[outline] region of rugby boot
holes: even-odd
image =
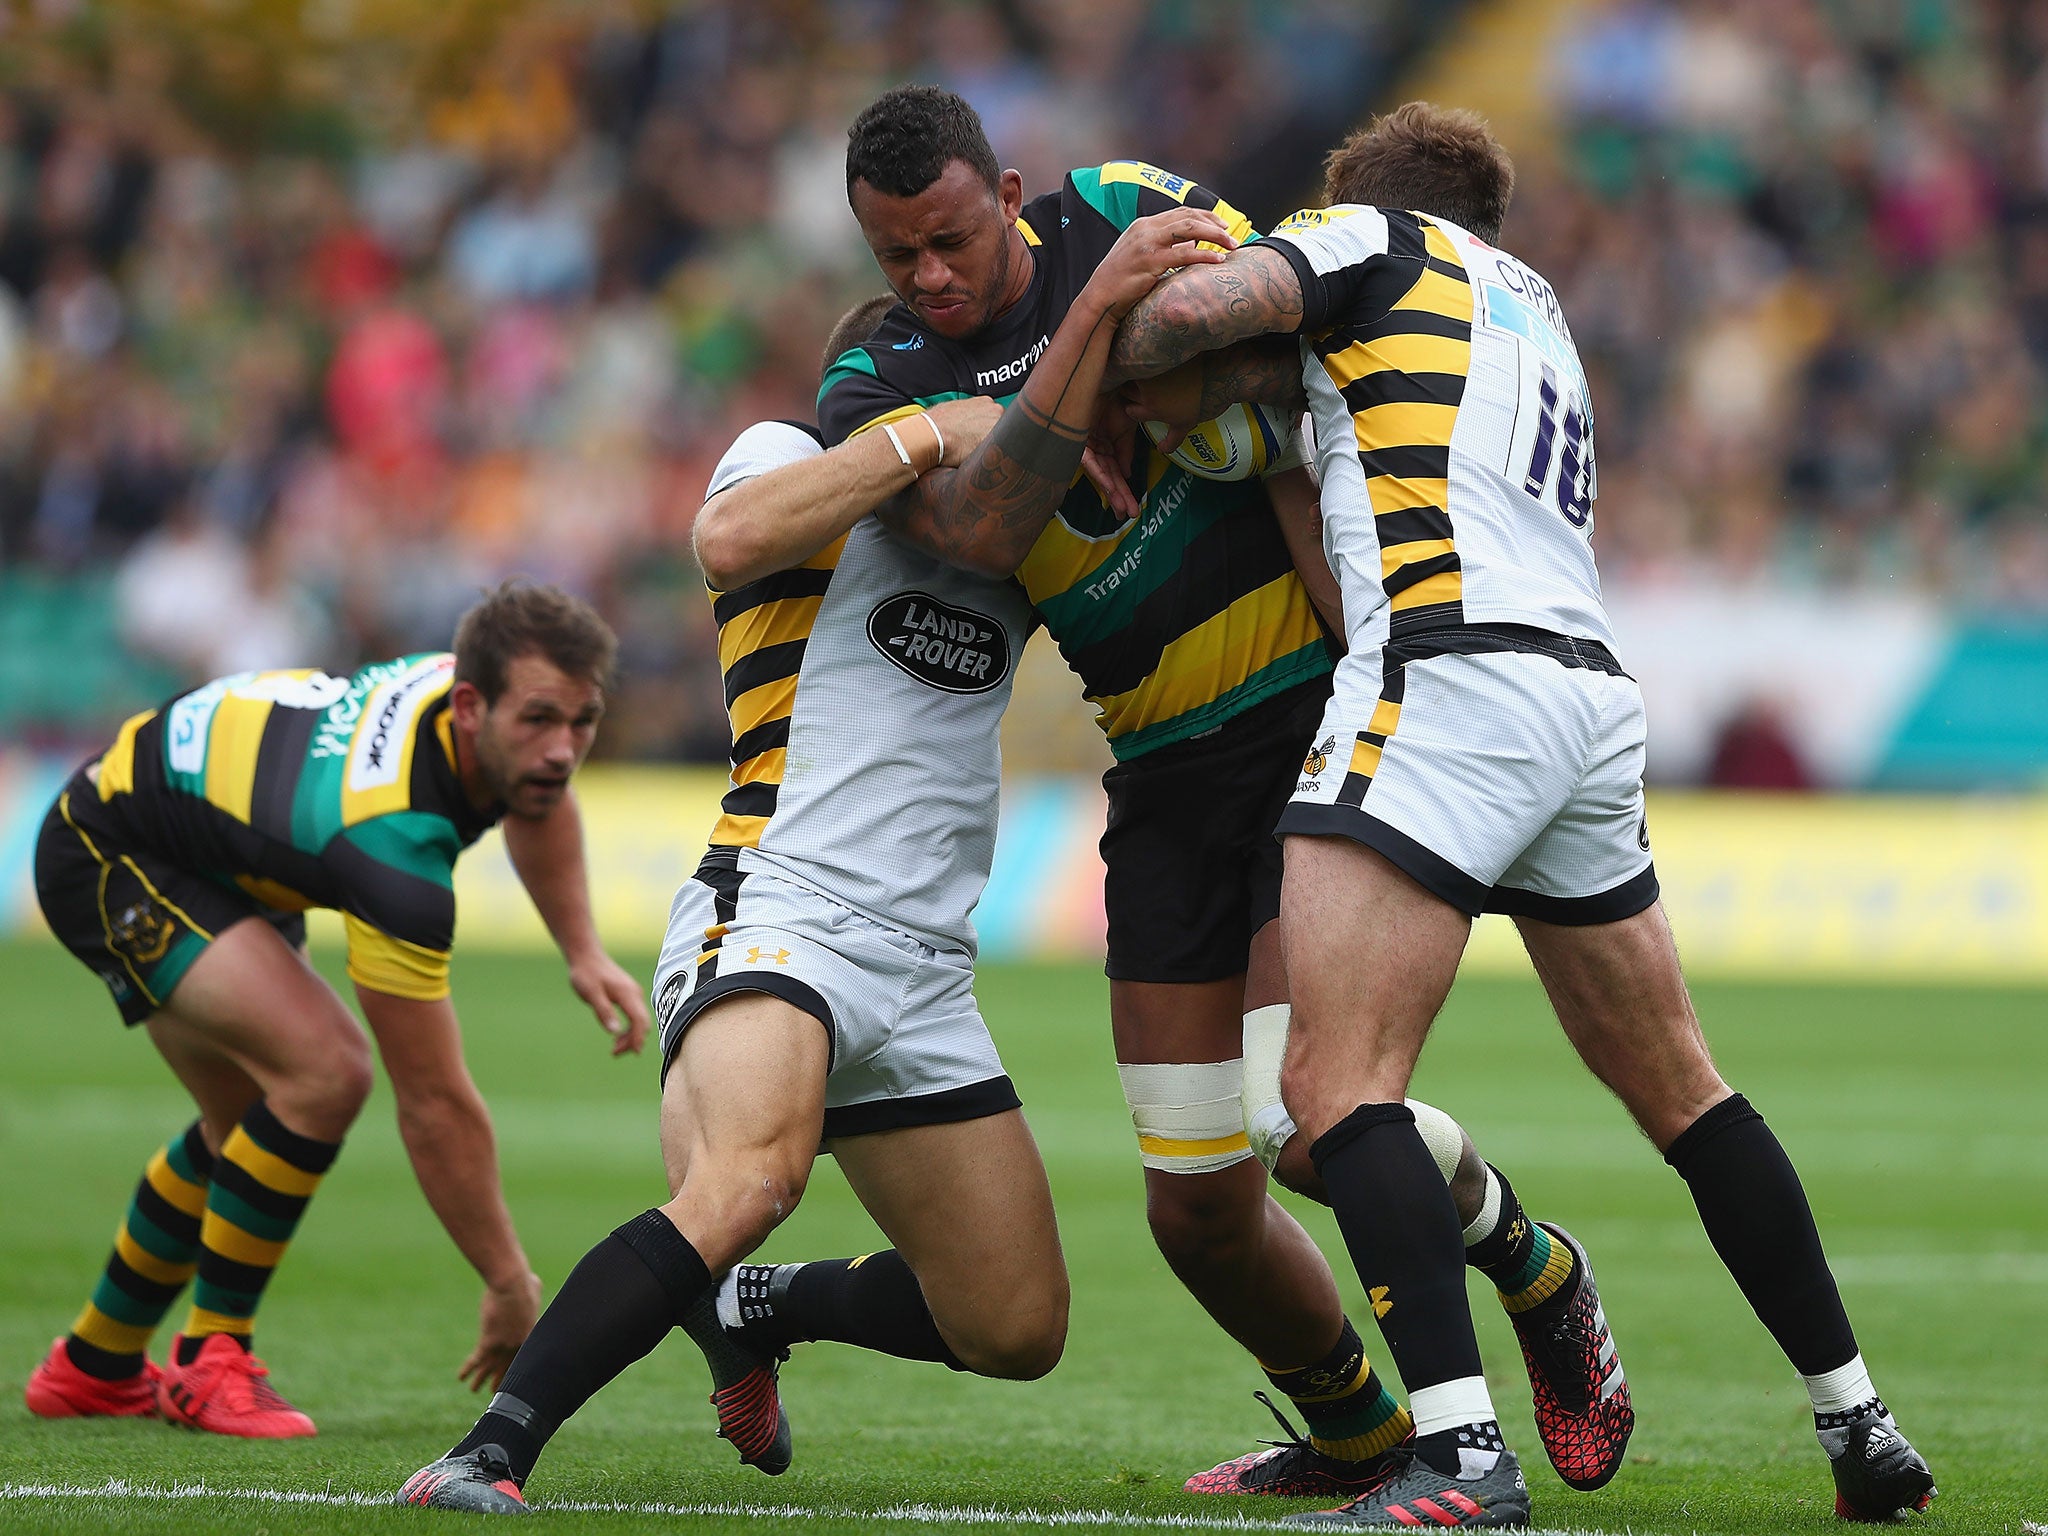
[[[501,1447],[487,1444],[461,1455],[450,1455],[415,1471],[391,1501],[396,1504],[479,1513],[521,1515],[531,1513]]]
[[[124,1379],[110,1380],[90,1375],[73,1363],[61,1337],[29,1377],[24,1389],[25,1404],[32,1413],[46,1419],[105,1416],[132,1417],[156,1416],[156,1383],[162,1371],[145,1357],[141,1371]]]
[[[1557,1298],[1524,1312],[1508,1314],[1517,1334],[1532,1388],[1535,1423],[1549,1459],[1561,1480],[1574,1489],[1587,1492],[1605,1486],[1619,1468],[1635,1422],[1630,1395],[1586,1251],[1570,1234],[1553,1223],[1537,1224],[1571,1252],[1575,1266],[1569,1299]]]
[[[1437,1528],[1518,1528],[1528,1526],[1531,1508],[1528,1492],[1513,1452],[1503,1451],[1492,1470],[1477,1478],[1442,1474],[1406,1447],[1399,1452],[1401,1463],[1376,1489],[1335,1509],[1287,1515],[1286,1522],[1307,1525],[1390,1529]]]
[[[1253,1495],[1350,1499],[1362,1496],[1382,1481],[1400,1464],[1403,1450],[1412,1443],[1412,1436],[1379,1455],[1357,1461],[1335,1458],[1315,1448],[1308,1437],[1298,1431],[1262,1390],[1253,1394],[1276,1417],[1287,1439],[1260,1442],[1272,1448],[1243,1455],[1187,1479],[1183,1491],[1200,1494]]]
[[[1898,1429],[1882,1401],[1877,1399],[1843,1412],[1816,1416],[1816,1431],[1829,1457],[1837,1491],[1836,1514],[1850,1521],[1885,1522],[1899,1514],[1924,1510],[1937,1492],[1929,1466]]]
[[[157,1410],[165,1420],[177,1426],[243,1438],[287,1438],[313,1436],[317,1431],[310,1417],[293,1407],[269,1384],[267,1366],[225,1333],[208,1336],[190,1365],[177,1363],[182,1336],[174,1339],[170,1359],[156,1384]]]
[[[718,1415],[718,1435],[734,1444],[742,1462],[772,1476],[784,1473],[793,1459],[790,1421],[779,1400],[778,1365],[789,1356],[787,1350],[767,1352],[749,1344],[740,1330],[727,1329],[718,1317],[715,1292],[706,1295],[690,1308],[681,1325],[703,1353],[711,1374],[714,1389],[709,1398]]]

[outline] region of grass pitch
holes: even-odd
[[[1180,1480],[1273,1431],[1249,1393],[1262,1379],[1175,1284],[1146,1238],[1135,1150],[1110,1063],[1104,981],[1089,969],[989,968],[981,994],[1049,1164],[1075,1291],[1067,1359],[1039,1384],[991,1383],[831,1346],[804,1347],[784,1371],[798,1460],[775,1481],[740,1467],[714,1430],[701,1360],[679,1335],[603,1393],[557,1437],[529,1491],[554,1530],[857,1531],[925,1527],[1263,1521],[1297,1506],[1181,1495]],[[94,980],[54,946],[0,946],[0,1160],[8,1171],[0,1204],[0,1531],[423,1531],[437,1516],[366,1506],[456,1439],[481,1406],[453,1378],[473,1335],[478,1288],[413,1187],[382,1088],[318,1198],[265,1305],[260,1342],[280,1388],[321,1424],[316,1440],[266,1445],[179,1434],[154,1421],[41,1423],[21,1407],[19,1383],[84,1300],[144,1159],[191,1111],[144,1040],[123,1036]],[[1944,1494],[1916,1525],[1930,1531],[2017,1532],[2048,1519],[2048,1138],[2042,1128],[2048,1057],[2042,993],[1773,987],[1704,985],[1698,998],[1727,1075],[1769,1116],[1803,1171],[1878,1386],[1934,1466]],[[1539,1216],[1566,1222],[1594,1253],[1639,1413],[1628,1466],[1606,1491],[1577,1496],[1552,1478],[1534,1435],[1512,1332],[1480,1281],[1473,1288],[1490,1379],[1546,1528],[1639,1533],[1830,1530],[1833,1495],[1801,1389],[1708,1250],[1683,1188],[1570,1056],[1531,982],[1461,985],[1426,1060],[1418,1090],[1461,1117]],[[534,1264],[552,1287],[605,1230],[662,1198],[650,1063],[613,1061],[552,962],[472,955],[457,961],[456,988],[476,1074],[496,1112],[509,1198]],[[871,1249],[879,1239],[827,1161],[765,1258],[826,1257]],[[1327,1216],[1296,1203],[1336,1264],[1355,1318],[1367,1316]]]

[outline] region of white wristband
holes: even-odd
[[[925,413],[922,417],[933,432],[938,448],[938,464],[943,464],[946,452],[944,439],[939,427],[935,420],[929,413]]]
[[[884,433],[892,443],[903,466],[916,472],[914,464],[893,423],[884,423],[883,428]]]

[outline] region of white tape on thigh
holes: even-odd
[[[1291,1009],[1284,1003],[1255,1009],[1244,1017],[1244,1054],[1243,1097],[1244,1127],[1252,1153],[1271,1171],[1287,1141],[1297,1129],[1282,1101],[1280,1079]]]
[[[1159,1064],[1119,1064],[1118,1071],[1138,1136],[1142,1163],[1148,1168],[1179,1174],[1201,1174],[1231,1166],[1251,1156],[1244,1128],[1241,1095],[1244,1067],[1241,1059],[1215,1063]]]

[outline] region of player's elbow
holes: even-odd
[[[765,541],[743,516],[734,515],[739,509],[714,501],[699,514],[693,533],[694,556],[707,582],[718,591],[731,591],[770,572],[770,554]]]

